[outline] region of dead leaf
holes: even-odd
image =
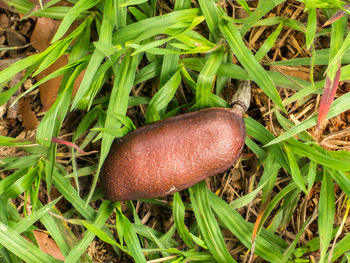
[[[277,71],[287,76],[290,76],[294,77],[308,81],[310,81],[310,76],[309,69],[299,66],[290,67],[288,66],[273,66],[273,70]]]
[[[60,21],[49,18],[43,17],[39,17],[37,20],[36,25],[32,34],[30,41],[35,49],[37,49],[41,52],[42,52],[49,46],[51,41],[55,34],[60,24]]]
[[[44,83],[39,86],[40,97],[43,107],[41,112],[45,112],[52,106],[55,101],[57,97],[58,90],[59,90],[63,75],[61,75]],[[62,67],[66,65],[68,61],[68,56],[61,56],[58,60],[49,67],[42,72],[37,76],[37,80],[41,79],[52,73]],[[85,72],[85,70],[78,75],[74,84],[72,96],[73,97],[75,96],[82,80]]]
[[[36,114],[32,111],[31,106],[31,102],[29,98],[28,97],[24,97],[19,100],[18,111],[22,116],[23,121],[22,124],[26,131],[31,131],[36,129],[38,123],[38,119],[36,118]]]
[[[32,44],[32,46],[42,52],[49,46],[51,41],[55,34],[60,24],[60,21],[49,18],[42,17],[37,19],[37,22],[30,40]],[[39,86],[40,96],[43,107],[41,112],[45,112],[52,106],[56,99],[57,95],[63,76],[59,76],[44,83]],[[42,72],[36,77],[37,81],[43,78],[52,73],[63,66],[67,65],[68,61],[68,56],[63,55],[56,62]],[[79,87],[85,71],[83,71],[77,78],[74,85],[73,92],[73,97],[75,95]],[[78,26],[78,22],[74,22],[67,34],[71,32]],[[67,5],[65,2],[61,1],[60,4],[63,5]],[[35,0],[31,1],[35,3]]]
[[[39,86],[40,97],[43,107],[41,111],[44,112],[48,110],[52,105],[55,102],[57,95],[63,76],[62,75],[48,81],[44,83]],[[67,64],[67,60],[66,56],[61,56],[58,60],[49,67],[36,76],[37,81],[38,81],[43,78],[50,74],[56,70],[66,65]]]
[[[3,14],[0,14],[0,27],[3,28],[7,28],[9,25],[9,20],[6,14],[5,13],[1,13]]]
[[[53,239],[49,237],[46,233],[39,231],[34,230],[33,233],[40,249],[44,252],[59,260],[65,261],[63,260],[65,260],[63,255],[59,248]]]

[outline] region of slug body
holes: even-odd
[[[160,197],[185,189],[208,177],[225,171],[235,163],[242,151],[245,140],[245,127],[241,112],[232,109],[220,108],[210,108],[203,110],[184,114],[146,125],[135,130],[114,142],[101,170],[101,184],[106,196],[109,200],[116,201]]]

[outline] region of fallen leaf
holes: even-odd
[[[9,20],[6,14],[5,13],[1,13],[3,14],[0,14],[0,27],[3,28],[7,28],[9,25]]]
[[[42,17],[37,19],[37,22],[30,40],[32,44],[32,46],[42,52],[49,46],[51,41],[55,34],[60,24],[60,21],[49,18]],[[56,99],[57,95],[63,76],[59,76],[44,83],[39,86],[40,96],[41,101],[43,106],[41,112],[45,112],[52,106]],[[38,81],[43,78],[64,66],[68,64],[68,56],[63,55],[54,63],[49,67],[40,73],[36,78],[37,82]],[[73,92],[72,96],[74,97],[79,87],[85,72],[84,70],[77,78],[74,85]],[[74,22],[67,34],[69,33],[77,27],[78,23]],[[63,5],[67,5],[66,2],[59,2]],[[35,0],[31,1],[35,4]]]
[[[29,98],[28,97],[24,97],[19,100],[18,111],[22,116],[23,121],[22,124],[26,131],[31,131],[36,129],[38,123],[38,119],[36,118],[36,114],[32,111],[31,106],[31,102]]]
[[[49,18],[43,17],[39,17],[37,20],[34,30],[30,39],[30,41],[35,49],[37,49],[41,52],[42,52],[48,47],[60,24],[60,21]]]
[[[45,112],[52,106],[55,101],[57,97],[58,90],[59,90],[63,75],[57,77],[47,81],[39,86],[40,97],[43,107],[41,112]],[[43,71],[37,76],[37,80],[41,79],[52,73],[62,67],[66,65],[68,61],[68,56],[62,56],[54,63],[49,67]],[[74,97],[77,92],[86,70],[83,70],[76,79],[74,84],[73,89],[72,97]]]
[[[277,71],[287,76],[291,76],[294,77],[308,81],[310,81],[310,74],[309,69],[305,68],[306,67],[296,66],[292,67],[286,66],[273,66],[273,70]]]
[[[65,260],[63,255],[56,243],[56,242],[45,233],[40,231],[34,230],[33,233],[40,249],[42,251],[46,253],[59,260],[65,261],[63,260]]]
[[[55,102],[57,95],[63,76],[62,75],[55,78],[51,79],[46,82],[45,82],[39,86],[40,97],[42,104],[43,108],[42,108],[41,112],[44,112],[48,110],[52,105]],[[46,69],[37,75],[36,79],[38,81],[43,78],[52,73],[58,69],[66,65],[68,60],[66,56],[61,56],[58,60]]]

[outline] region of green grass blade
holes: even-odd
[[[307,178],[308,178],[308,194],[310,194],[312,188],[315,181],[316,175],[316,170],[317,166],[316,162],[312,161],[311,160],[309,167]],[[350,188],[350,185],[349,186]],[[349,192],[350,194],[350,191]]]
[[[218,27],[220,19],[219,18],[218,10],[216,4],[214,0],[199,0],[200,7],[202,12],[203,13],[210,32],[212,36],[216,39],[218,39],[219,35],[219,31]]]
[[[248,137],[246,137],[245,143],[248,148],[252,150],[252,152],[256,155],[258,159],[263,160],[265,160],[267,156],[267,154],[265,150],[264,150],[257,144],[251,139]]]
[[[242,26],[241,31],[241,35],[244,36],[253,25],[261,18],[267,13],[271,10],[276,6],[286,1],[284,0],[272,0],[274,1],[268,0],[261,0],[263,1],[259,1],[258,6],[255,10],[253,14],[251,14],[244,24]]]
[[[281,167],[281,166],[276,160],[273,154],[269,153],[265,162],[263,174],[259,182],[259,186],[266,183],[262,191],[262,204],[264,204],[270,199],[277,177],[279,171]]]
[[[233,24],[221,22],[219,26],[222,33],[225,37],[228,43],[234,54],[243,66],[247,71],[250,76],[276,105],[277,106],[284,111],[285,111],[280,97],[273,82],[262,66],[259,64],[249,49],[245,45],[244,41],[242,40],[241,35],[237,28]]]
[[[30,227],[38,220],[43,216],[49,212],[53,207],[61,198],[61,197],[56,199],[50,203],[39,209],[30,215],[26,217],[19,222],[18,222],[11,228],[14,230],[19,234],[20,234],[25,231]]]
[[[126,0],[116,0],[116,27],[118,30],[126,26],[127,14],[127,7],[123,7],[122,4],[126,2]]]
[[[142,252],[138,237],[133,227],[133,226],[127,218],[117,209],[117,225],[118,233],[120,232],[120,228],[122,228],[122,230],[123,236],[133,258],[137,263],[142,262],[147,262]]]
[[[306,34],[306,48],[309,49],[313,43],[315,37],[316,31],[316,8],[312,8],[308,9],[308,18]]]
[[[56,171],[55,172],[53,178],[53,183],[57,188],[59,191],[73,206],[83,217],[89,220],[93,220],[96,216],[96,213],[94,209],[90,206],[85,207],[85,200],[81,199],[77,192],[71,184],[69,179],[65,179],[61,174]]]
[[[288,248],[284,253],[284,257],[282,262],[289,262],[289,259],[292,255],[294,251],[295,253],[295,248],[298,243],[299,240],[301,236],[304,232],[309,223],[311,218],[308,218],[299,231],[293,241]]]
[[[299,188],[306,193],[308,193],[307,192],[304,181],[300,172],[299,166],[298,165],[294,154],[292,150],[287,146],[285,148],[285,152],[287,156],[289,163],[290,168],[291,170],[291,174],[294,181]]]
[[[281,22],[273,33],[271,33],[264,43],[256,53],[255,55],[255,59],[258,61],[261,61],[264,57],[271,49],[275,43],[283,27],[284,23],[282,22]]]
[[[72,95],[74,82],[77,77],[84,68],[86,63],[80,65],[76,68],[71,76],[67,76],[67,82],[62,81],[61,85],[64,85],[64,89],[58,96],[56,100],[49,110],[45,115],[42,121],[41,121],[37,130],[37,136],[36,140],[37,140],[39,144],[46,146],[50,146],[52,137],[57,137],[60,128],[62,124],[69,107],[70,99]]]
[[[331,261],[332,262],[334,262],[335,261],[345,253],[350,250],[350,233],[347,233],[336,245],[334,249],[333,254]]]
[[[320,247],[321,253],[319,262],[324,262],[329,245],[332,238],[333,227],[335,212],[335,206],[334,187],[332,178],[327,169],[324,170],[324,171],[321,189],[320,196],[319,206],[318,211],[319,215],[318,220],[318,227],[320,238]]]
[[[251,249],[252,241],[253,224],[246,222],[241,216],[238,212],[231,208],[229,206],[226,202],[211,192],[208,192],[210,205],[221,221],[247,248]],[[255,253],[269,262],[276,262],[280,261],[283,257],[282,252],[287,248],[287,244],[281,239],[277,236],[268,231],[262,229],[261,233],[256,239],[255,249]]]
[[[349,176],[348,176],[344,173],[341,171],[337,170],[333,170],[329,169],[328,171],[335,181],[340,187],[348,197],[349,199],[350,197],[350,181]]]
[[[116,66],[116,74],[115,78],[112,92],[109,103],[107,112],[107,116],[104,128],[109,129],[117,129],[121,127],[121,122],[115,122],[115,118],[113,118],[113,114],[125,115],[127,110],[129,94],[132,88],[135,76],[136,68],[138,64],[139,60],[138,56],[130,56],[130,53],[125,54],[125,55],[121,65]],[[87,202],[88,203],[95,189],[97,182],[99,172],[112,144],[114,137],[108,134],[104,133],[103,136],[98,171],[94,178],[92,186]]]
[[[60,249],[65,258],[67,256],[69,252],[71,247],[74,242],[76,242],[74,234],[73,234],[63,221],[58,219],[51,215],[47,214],[49,213],[43,215],[40,219],[40,221],[44,226],[56,243]],[[43,206],[39,201],[37,206],[41,209]]]
[[[226,246],[222,235],[219,227],[212,211],[209,205],[208,194],[208,189],[207,189],[204,181],[203,181],[190,188],[191,201],[198,225],[202,234],[206,244],[214,257],[218,262],[236,262],[231,256]]]
[[[82,12],[87,10],[95,6],[99,1],[100,0],[80,0],[71,8],[65,16],[60,25],[55,35],[52,40],[52,44],[58,40],[63,37],[66,32],[67,32],[69,28],[76,19]]]
[[[132,43],[137,43],[141,41],[157,35],[165,33],[166,29],[177,24],[179,25],[183,25],[184,29],[186,27],[183,23],[191,23],[198,14],[199,10],[194,8],[192,9],[181,10],[169,13],[161,16],[157,16],[128,25],[118,30],[118,34],[115,34],[113,38],[113,45],[124,44],[125,42]]]
[[[267,218],[271,213],[272,211],[276,206],[282,199],[297,188],[296,184],[293,182],[290,183],[290,184],[285,187],[271,200],[266,209],[261,219],[261,226],[264,224]]]
[[[38,263],[47,262],[47,263],[54,262],[58,262],[54,258],[43,252],[37,247],[31,243],[27,241],[14,230],[8,226],[1,222],[0,223],[0,244],[2,245],[19,257],[26,262]]]
[[[253,201],[258,193],[259,193],[261,189],[265,186],[266,182],[256,188],[256,189],[249,193],[232,201],[229,205],[231,208],[236,209],[243,207],[247,205]]]
[[[65,259],[65,262],[78,262],[79,259],[88,247],[96,235],[91,231],[87,230],[84,234],[82,239],[74,246]],[[101,228],[112,212],[113,210],[113,204],[109,201],[105,200],[101,205],[94,219],[94,221],[93,225],[98,228]]]
[[[178,192],[174,194],[173,206],[173,210],[174,220],[177,230],[181,238],[188,247],[193,248],[194,248],[194,244],[192,239],[187,228],[186,227],[184,222],[185,216],[185,207],[182,201],[179,193]]]
[[[159,113],[163,110],[165,110],[168,104],[174,96],[175,93],[180,84],[181,80],[181,76],[180,71],[179,69],[171,78],[156,94],[151,100],[148,107],[147,106],[146,117],[146,121],[147,123],[157,121],[160,119]]]
[[[191,0],[176,0],[175,2],[174,9],[175,11],[183,9],[187,9],[191,7]]]
[[[19,179],[14,182],[6,189],[5,190],[3,194],[8,197],[12,197],[12,198],[16,197],[29,189],[32,185],[37,176],[37,172],[39,169],[38,165],[35,167],[31,167],[26,171],[25,175],[21,176]]]
[[[296,125],[278,137],[272,140],[264,146],[269,146],[278,143],[287,139],[317,124],[317,116],[312,116],[306,120]],[[326,119],[330,119],[347,110],[350,109],[350,93],[347,93],[337,99],[333,102],[329,111]]]
[[[220,48],[216,51],[211,53],[208,58],[203,68],[198,77],[197,83],[196,96],[196,103],[194,107],[199,108],[203,108],[211,106],[212,85],[214,77],[222,61],[224,54],[224,48]]]
[[[316,162],[317,163],[329,168],[342,171],[346,171],[350,170],[350,161],[341,160],[331,157],[320,152],[314,147],[311,146],[298,141],[294,139],[291,139],[286,142],[289,148],[295,153],[301,156],[307,157],[308,158]]]
[[[263,144],[267,144],[267,143],[275,138],[265,127],[253,119],[249,117],[245,118],[244,117],[246,128],[247,134],[251,136]],[[274,147],[268,148],[271,153],[273,153],[275,158],[278,163],[288,171],[290,170],[290,169],[284,157],[281,145],[275,145]]]

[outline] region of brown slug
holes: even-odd
[[[145,125],[116,140],[113,144],[101,170],[100,179],[103,190],[108,200],[117,201],[161,197],[185,189],[210,176],[224,172],[234,164],[241,154],[245,140],[245,127],[243,115],[249,104],[250,94],[250,84],[244,83],[235,96],[236,100],[232,109],[226,108],[210,108],[194,112],[187,113]]]

